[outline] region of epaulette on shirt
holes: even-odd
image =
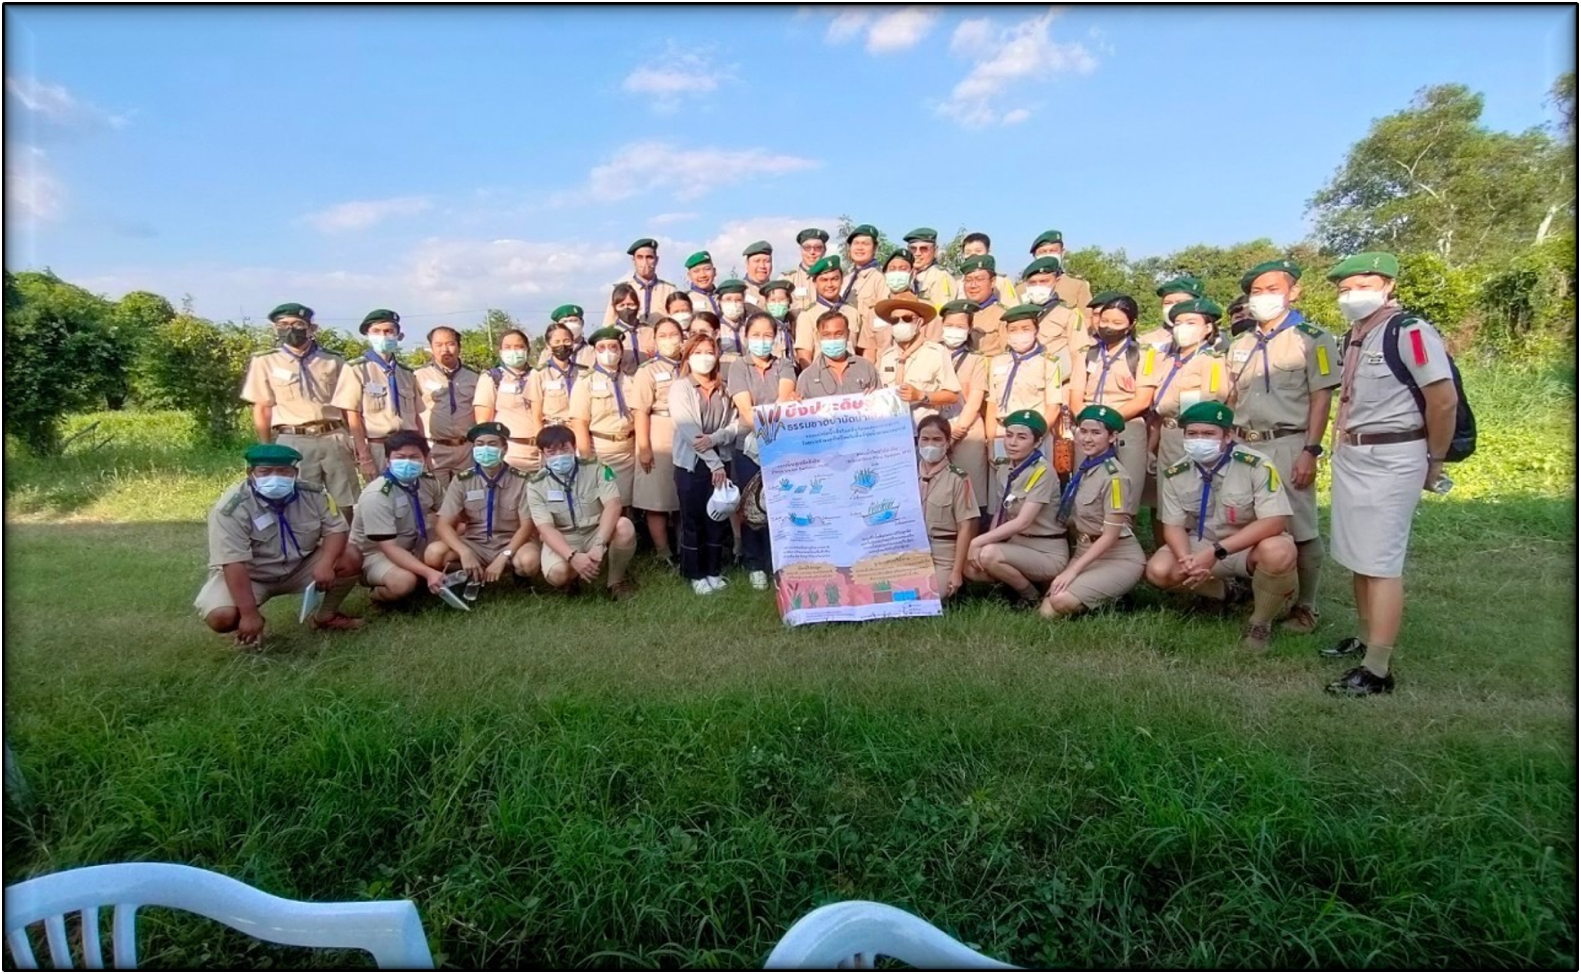
[[[391,479],[387,477],[382,477],[383,483],[380,493],[384,495],[388,495],[392,492],[394,485]]]
[[[1118,475],[1120,472],[1120,468],[1115,458],[1112,457],[1105,460],[1104,467],[1107,473],[1111,475]]]
[[[1255,454],[1238,449],[1232,451],[1233,458],[1237,461],[1254,467],[1258,465],[1262,462],[1262,458]]]
[[[1313,338],[1320,338],[1324,333],[1322,329],[1306,321],[1301,321],[1296,323],[1296,329],[1306,335]]]
[[[546,469],[542,469],[532,472],[526,475],[530,483],[537,483],[543,480],[548,474]]]
[[[231,494],[220,509],[222,514],[226,516],[233,514],[243,501],[244,497],[244,493],[241,485],[237,485],[233,490]]]
[[[304,490],[315,493],[324,493],[324,487],[320,484],[313,482],[298,480],[296,486],[298,490]]]
[[[512,475],[525,480],[530,478],[529,473],[507,465],[507,469]]]
[[[468,480],[476,475],[476,469],[468,469],[461,472],[456,475],[456,480]]]
[[[1167,468],[1164,472],[1165,478],[1171,478],[1189,469],[1192,462],[1188,459],[1179,462]]]
[[[968,476],[967,472],[961,467],[952,463],[947,466],[953,473],[960,477],[964,478]]]

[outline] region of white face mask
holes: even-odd
[[[936,463],[944,457],[946,451],[945,447],[934,445],[923,445],[919,447],[919,455],[924,462],[931,463]]]
[[[908,321],[894,323],[892,332],[893,337],[898,343],[908,343],[916,337],[918,329],[915,321]]]
[[[1272,294],[1260,294],[1249,297],[1246,306],[1249,312],[1260,322],[1272,321],[1286,311],[1286,300],[1284,295]]]
[[[1173,303],[1162,305],[1162,319],[1167,327],[1170,323],[1169,313],[1174,306]]]
[[[619,364],[622,356],[620,351],[603,350],[596,353],[597,362],[606,368],[611,368]]]
[[[721,314],[725,319],[733,322],[739,320],[744,312],[744,306],[742,303],[733,301],[721,302]]]
[[[566,319],[561,322],[570,332],[574,339],[581,339],[583,332],[583,322],[576,319]]]
[[[710,374],[714,368],[718,358],[714,355],[705,353],[693,353],[688,360],[691,371],[695,374]]]
[[[1177,347],[1184,348],[1195,346],[1203,340],[1208,331],[1208,326],[1204,324],[1179,324],[1174,327],[1173,332],[1174,340]]]
[[[1184,450],[1188,457],[1197,464],[1204,466],[1208,466],[1217,461],[1222,453],[1222,441],[1214,438],[1185,438],[1184,443]]]
[[[1036,334],[1028,332],[1018,332],[1008,335],[1008,345],[1018,353],[1024,353],[1032,349],[1036,343]]]
[[[948,348],[955,349],[961,347],[968,341],[970,333],[969,329],[958,327],[945,327],[942,331],[942,341]]]
[[[681,339],[666,337],[657,340],[657,348],[659,353],[666,358],[675,358],[678,354],[682,347],[683,343]]]
[[[689,312],[677,312],[671,316],[684,330],[692,318],[692,314]]]
[[[1040,305],[1048,303],[1053,293],[1053,288],[1047,285],[1028,285],[1025,290],[1025,295],[1027,303]]]
[[[1374,313],[1387,302],[1386,292],[1379,290],[1352,290],[1339,295],[1338,304],[1341,312],[1347,321],[1354,322],[1364,319]]]

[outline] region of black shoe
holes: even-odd
[[[1320,656],[1330,658],[1360,657],[1364,655],[1366,650],[1366,644],[1356,637],[1348,636],[1332,647],[1323,648],[1318,651]]]
[[[1356,697],[1393,692],[1395,681],[1392,673],[1379,677],[1361,665],[1348,671],[1339,679],[1325,686],[1326,692],[1337,695]]]

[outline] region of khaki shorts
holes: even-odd
[[[282,580],[270,582],[252,581],[253,597],[260,608],[273,597],[303,593],[312,579],[313,558],[304,559],[291,575]],[[200,618],[205,619],[215,611],[236,607],[222,572],[211,568],[208,578],[195,599],[194,606]]]
[[[597,528],[588,528],[578,531],[562,531],[562,535],[575,553],[585,552],[592,547],[597,538]],[[561,565],[569,565],[568,560],[564,558],[548,545],[543,545],[541,555],[542,571],[546,579],[552,570]],[[606,550],[605,567],[608,561],[608,554]]]
[[[277,434],[276,442],[297,450],[303,458],[299,466],[299,475],[302,480],[322,485],[338,507],[344,509],[353,507],[360,494],[358,473],[350,435],[343,429],[316,436],[286,433]]]
[[[1261,451],[1272,461],[1283,484],[1292,508],[1291,527],[1290,533],[1299,544],[1319,538],[1319,526],[1316,481],[1304,489],[1296,489],[1292,484],[1293,466],[1302,454],[1306,438],[1303,433],[1250,444],[1251,448]]]
[[[393,561],[380,550],[376,549],[363,555],[362,582],[366,587],[372,588],[383,584],[391,572],[398,571],[408,571]],[[420,552],[417,557],[421,557]]]

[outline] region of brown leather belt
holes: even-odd
[[[382,444],[388,437],[365,437],[366,441],[371,444]]]
[[[1379,445],[1410,442],[1427,438],[1427,432],[1425,428],[1419,428],[1415,430],[1399,432],[1359,433],[1345,432],[1341,434],[1341,439],[1345,444],[1358,446],[1365,445]]]
[[[431,437],[429,442],[433,445],[454,446],[459,446],[464,445],[467,441],[463,438],[443,438]]]
[[[1258,430],[1236,427],[1236,435],[1246,442],[1264,442],[1286,437],[1306,434],[1306,430],[1292,427],[1278,427],[1267,430]]]
[[[1021,534],[1020,537],[1028,539],[1044,540],[1057,539],[1063,537],[1063,535],[1053,534],[1055,535],[1035,535]]]
[[[598,439],[615,442],[623,442],[634,438],[634,432],[629,432],[623,435],[607,434],[595,431],[591,433],[591,436]]]
[[[511,437],[507,440],[512,443],[522,444],[532,446],[536,446],[536,437]]]
[[[342,429],[345,425],[340,421],[325,420],[301,425],[272,425],[272,431],[276,433],[285,433],[295,435],[320,435]]]

